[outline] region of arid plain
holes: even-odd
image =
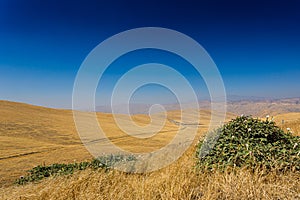
[[[195,145],[199,139],[204,137],[210,120],[210,110],[200,110],[200,123],[196,137],[191,146],[181,158],[166,168],[148,174],[128,174],[116,171],[108,172],[88,170],[77,172],[73,175],[58,177],[51,177],[38,183],[31,183],[24,186],[13,185],[14,180],[25,174],[27,170],[38,165],[57,163],[68,163],[92,160],[92,156],[81,142],[75,127],[72,111],[47,108],[25,104],[6,101],[0,101],[0,195],[1,199],[110,199],[228,199],[238,199],[243,198],[258,199],[271,199],[280,198],[287,199],[300,198],[300,175],[296,173],[279,174],[273,173],[263,177],[263,172],[256,172],[252,174],[246,170],[241,170],[234,174],[228,173],[199,174],[194,170],[195,156]],[[133,152],[148,152],[159,148],[170,142],[180,127],[172,122],[173,120],[180,121],[180,111],[167,111],[167,118],[171,120],[166,120],[163,127],[158,134],[152,137],[143,139],[129,136],[117,127],[111,114],[103,113],[97,113],[98,120],[110,141],[120,147]],[[278,114],[274,113],[274,121],[285,130],[290,127],[294,135],[300,135],[300,113],[294,112],[282,112]],[[148,115],[140,114],[131,116],[134,122],[141,126],[151,123]],[[227,113],[226,121],[236,117],[234,113]],[[162,115],[153,116],[159,120]]]

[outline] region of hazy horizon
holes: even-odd
[[[230,95],[228,96],[227,97],[227,103],[232,104],[238,105],[238,103],[247,102],[251,103],[258,102],[277,102],[286,100],[297,99],[300,101],[300,97],[299,96],[291,97],[275,98],[269,97],[271,98],[264,97],[246,96]],[[123,106],[129,106],[131,115],[132,114],[143,113],[148,113],[148,108],[149,108],[153,105],[159,103],[133,102],[129,102],[131,103],[117,104],[116,110],[121,109],[122,110],[127,108]],[[61,109],[72,110],[72,106],[68,107],[63,107],[49,106],[41,104],[35,104],[30,102],[22,101],[18,101],[7,99],[0,99],[0,100],[14,102],[19,103],[23,103],[35,106],[39,106],[48,108],[57,109]],[[95,111],[100,112],[104,112],[111,113],[111,104],[96,104],[95,109]],[[173,110],[175,109],[170,109],[170,107],[177,106],[179,106],[179,102],[169,102],[167,103],[162,103],[159,105],[165,106],[166,111],[167,110]],[[206,103],[210,103],[212,99],[208,98],[204,98],[206,99],[199,99],[198,103],[198,107],[200,104],[200,110],[201,108],[201,104]],[[194,106],[195,102],[181,102],[181,103],[184,107],[183,109],[187,107],[189,107],[190,108]],[[132,106],[140,106],[139,108],[146,111],[140,112],[134,112],[134,110]],[[87,108],[81,108],[78,110],[85,111],[94,111],[94,109],[90,109],[86,107]],[[118,113],[127,113],[122,111],[123,112],[115,112]],[[206,105],[209,106],[209,104]]]

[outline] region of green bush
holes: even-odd
[[[237,117],[237,118],[208,134],[208,136],[204,141],[200,141],[197,147],[197,159],[198,157],[197,167],[210,170],[223,170],[227,168],[246,167],[254,170],[258,168],[273,169],[284,171],[289,170],[296,171],[300,171],[300,136],[293,136],[290,132],[286,133],[281,129],[275,125],[275,122],[268,120],[264,121],[246,116]]]
[[[88,168],[95,169],[103,169],[108,170],[112,168],[117,164],[123,162],[136,160],[136,158],[132,155],[124,155],[118,154],[114,155],[112,154],[110,155],[101,156],[98,158],[94,159],[90,162],[85,162],[66,164],[53,164],[48,166],[40,165],[28,171],[28,174],[25,176],[23,176],[16,180],[17,185],[18,184],[25,184],[25,183],[38,181],[44,178],[51,177],[49,176],[65,175],[72,174],[76,171],[80,170],[84,170]]]

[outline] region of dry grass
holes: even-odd
[[[49,164],[57,162],[74,162],[74,160],[87,160],[92,158],[88,151],[84,147],[81,143],[75,128],[71,111],[65,110],[59,110],[46,108],[19,103],[4,101],[0,101],[0,185],[3,186],[11,185],[15,179],[24,174],[33,167],[44,163]]]
[[[23,186],[11,185],[12,181],[19,176],[24,174],[24,171],[44,162],[48,164],[56,162],[71,162],[75,159],[79,161],[92,158],[81,144],[75,130],[71,111],[55,110],[8,102],[0,102],[0,109],[1,113],[0,120],[1,124],[0,129],[0,174],[1,178],[0,199],[300,199],[300,174],[291,172],[284,174],[272,172],[266,175],[263,170],[252,173],[243,169],[232,172],[221,173],[215,172],[198,173],[194,168],[195,160],[194,156],[195,146],[191,147],[180,159],[164,169],[146,174],[127,174],[117,171],[110,172],[87,170],[75,173],[74,175],[51,178],[44,180],[39,183],[33,183]],[[97,116],[102,118],[107,129],[113,130],[111,136],[118,145],[131,146],[137,142],[127,137],[116,137],[122,133],[117,131],[109,114],[100,114]],[[156,147],[171,139],[175,126],[171,124],[166,124],[165,131],[153,141]],[[294,132],[299,131],[298,117],[294,122],[296,114],[284,116],[288,125],[295,124],[292,128]],[[134,120],[141,125],[146,124],[150,120],[145,116],[133,116]],[[198,139],[204,133],[207,127],[199,129]],[[175,120],[178,113],[174,111],[169,114]],[[205,113],[210,114],[206,111],[202,113],[204,121],[209,119]],[[279,115],[275,120],[282,120]],[[139,145],[133,146],[138,149]],[[32,152],[37,153],[26,154]]]
[[[0,101],[0,186],[12,185],[13,181],[26,173],[26,171],[38,165],[44,164],[48,165],[54,163],[68,163],[76,161],[83,161],[90,160],[92,157],[82,144],[77,133],[73,119],[73,113],[69,110],[64,110],[52,109],[25,104],[6,101]],[[122,148],[134,152],[148,152],[159,148],[169,142],[174,136],[179,127],[167,121],[161,131],[156,135],[148,139],[139,139],[130,137],[121,130],[116,125],[111,114],[96,113],[103,129],[112,142]],[[150,121],[148,116],[144,115],[137,115],[132,118],[139,126],[147,125]],[[209,122],[210,111],[201,111],[201,120],[204,124]],[[179,119],[180,112],[174,111],[167,114],[169,118]],[[203,127],[199,130],[199,134],[203,134],[208,127]],[[228,114],[228,119],[232,118],[233,114]],[[129,117],[120,115],[119,118],[124,118]],[[156,116],[155,119],[160,119],[161,116]]]
[[[88,170],[77,173],[72,176],[52,178],[44,181],[38,184],[31,184],[23,186],[16,186],[3,189],[0,189],[0,199],[101,199],[300,199],[300,174],[293,173],[281,174],[272,173],[266,174],[262,171],[252,173],[246,170],[239,170],[235,172],[217,173],[219,172],[197,174],[194,168],[194,146],[177,162],[162,170],[147,174],[142,175],[136,174],[126,174],[116,171],[105,172]]]
[[[287,128],[290,128],[293,134],[296,135],[300,136],[300,113],[290,113],[286,114],[282,114],[275,116],[275,121],[282,129],[286,131]],[[284,124],[282,124],[282,120],[284,120]]]

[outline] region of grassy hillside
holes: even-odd
[[[0,185],[4,186],[9,185],[17,178],[33,167],[41,164],[64,163],[72,163],[75,161],[83,161],[90,160],[92,157],[82,144],[76,131],[72,111],[68,110],[64,110],[52,109],[25,104],[6,101],[0,101],[0,173]],[[139,139],[130,137],[117,127],[111,114],[96,113],[102,128],[107,134],[111,141],[122,148],[135,152],[142,152],[152,151],[163,146],[171,140],[179,127],[166,120],[165,124],[160,133],[148,139]],[[142,127],[146,125],[151,121],[148,115],[135,115],[131,116],[135,123]],[[210,111],[201,111],[201,122],[206,125],[210,119]],[[180,111],[173,111],[168,114],[168,118],[179,120]],[[153,117],[154,122],[163,119],[159,114]],[[119,115],[116,117],[126,120],[131,120],[125,115]],[[200,134],[207,130],[207,126],[202,126],[199,131]],[[234,115],[229,114],[228,119]]]
[[[118,171],[88,170],[77,172],[73,175],[47,178],[39,183],[32,183],[22,186],[12,185],[12,181],[33,167],[40,164],[65,163],[79,161],[90,160],[91,156],[81,143],[75,129],[71,111],[50,109],[12,102],[0,101],[0,167],[1,186],[0,191],[0,199],[229,199],[300,199],[300,174],[288,172],[284,174],[273,172],[267,174],[263,171],[257,171],[253,173],[243,169],[233,172],[229,171],[225,173],[213,172],[198,173],[195,169],[195,152],[197,140],[183,156],[176,162],[161,170],[145,174],[126,174]],[[97,113],[104,129],[109,132],[108,136],[115,143],[122,147],[132,151],[141,151],[142,146],[145,152],[156,149],[172,139],[179,127],[168,120],[159,134],[149,140],[129,137],[116,126],[111,114]],[[282,128],[290,127],[295,134],[299,134],[299,126],[300,112],[275,116],[275,121],[281,122],[282,118],[286,120]],[[202,137],[207,129],[210,113],[209,111],[201,111],[200,127],[196,138]],[[134,115],[133,120],[143,127],[151,121],[147,115]],[[179,121],[180,111],[169,111],[168,118]],[[229,114],[227,119],[231,119],[234,115]],[[120,114],[120,118],[128,118]],[[157,119],[162,118],[158,114]]]
[[[81,160],[89,159],[92,157],[81,144],[78,136],[76,132],[71,111],[50,109],[41,107],[18,103],[4,101],[0,101],[0,167],[0,184],[5,185],[10,184],[12,181],[25,173],[25,171],[39,164],[49,164],[55,162],[74,162],[74,159]]]

